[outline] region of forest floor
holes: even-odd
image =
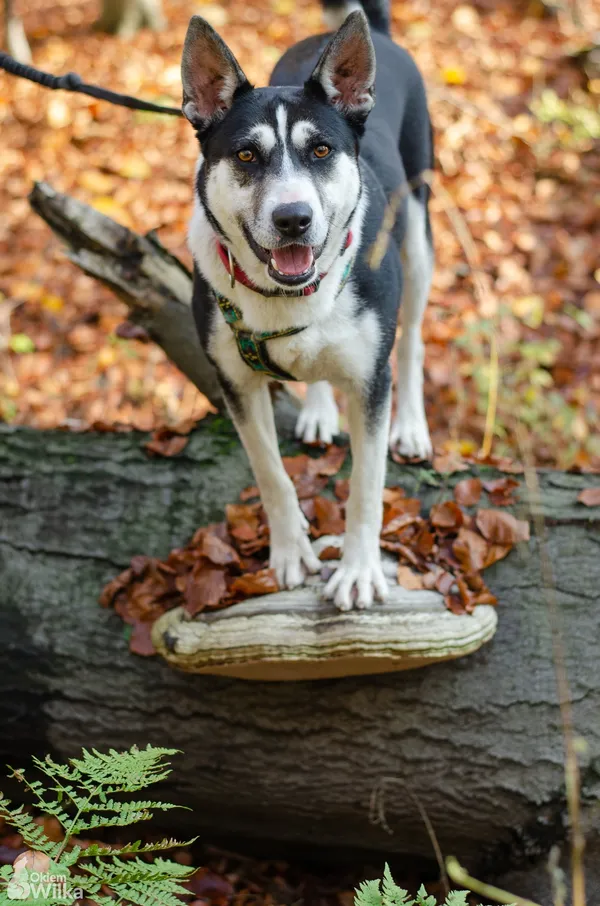
[[[530,447],[540,465],[585,469],[600,469],[600,78],[578,55],[600,22],[600,9],[584,4],[585,27],[574,25],[568,12],[546,17],[540,0],[526,4],[487,0],[465,6],[449,0],[393,2],[393,36],[415,55],[427,82],[435,134],[437,172],[432,205],[437,267],[425,323],[427,411],[437,451],[476,454],[482,442],[490,392],[497,388],[497,408],[493,413],[495,454],[520,457],[515,426],[522,425],[519,443]],[[49,91],[0,73],[0,211],[0,419],[41,428],[125,424],[146,430],[204,416],[209,404],[154,345],[134,339],[122,303],[70,264],[46,226],[30,211],[26,197],[34,180],[45,180],[138,231],[157,229],[164,244],[189,263],[185,232],[192,205],[191,181],[198,146],[186,120],[135,113],[78,95]],[[165,0],[167,28],[157,35],[146,31],[127,41],[92,31],[99,6],[90,0],[22,0],[16,4],[32,44],[35,65],[55,73],[75,71],[85,80],[149,99],[180,103],[180,51],[190,14],[200,12],[219,29],[252,81],[263,85],[276,59],[291,42],[321,28],[320,10],[315,0],[234,0],[221,4],[204,0]]]

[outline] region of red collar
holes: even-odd
[[[322,280],[328,272],[320,273],[313,283],[299,290],[264,290],[256,286],[239,266],[228,249],[217,239],[216,244],[217,252],[229,275],[232,289],[236,282],[264,296],[309,296],[317,291]],[[340,255],[350,246],[353,240],[353,235],[350,229]]]

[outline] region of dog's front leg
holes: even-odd
[[[379,542],[381,527],[390,413],[391,379],[389,365],[379,380],[379,386],[366,397],[360,393],[349,395],[348,415],[353,462],[349,496],[346,507],[346,530],[343,555],[340,565],[329,581],[324,592],[325,598],[332,598],[340,610],[351,610],[355,598],[357,608],[370,607],[375,597],[384,600],[387,594],[387,585],[382,569]]]
[[[306,532],[308,524],[300,508],[293,483],[285,471],[279,451],[272,407],[267,383],[265,382],[228,400],[232,417],[250,461],[268,519],[270,531],[270,566],[275,570],[280,587],[293,588],[303,583],[303,565],[310,572],[317,572],[322,565],[313,552]]]

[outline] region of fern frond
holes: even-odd
[[[407,891],[398,887],[393,880],[388,864],[386,862],[382,883],[382,906],[412,906]]]
[[[180,750],[149,746],[141,750],[134,746],[129,751],[119,752],[113,749],[106,753],[101,753],[94,749],[90,751],[83,749],[81,758],[71,759],[71,765],[81,773],[80,783],[86,787],[107,787],[116,792],[134,792],[166,778],[171,770],[161,761],[164,757],[176,754]]]
[[[416,897],[415,906],[437,906],[437,902],[436,898],[432,895],[428,895],[423,885],[421,885]],[[448,906],[447,902],[445,906]],[[455,906],[459,906],[456,903]]]
[[[166,811],[178,807],[177,805],[171,803],[148,800],[129,801],[125,802],[112,799],[106,799],[95,803],[92,801],[88,803],[82,808],[82,812],[112,812],[122,813],[123,809],[126,808],[133,812],[137,811],[158,810]]]
[[[113,856],[116,855],[120,856],[138,853],[146,853],[157,852],[189,846],[199,838],[195,837],[187,841],[179,841],[175,839],[167,839],[153,843],[142,844],[140,840],[130,844],[120,845],[118,847],[105,846],[101,846],[97,844],[92,844],[88,847],[79,851],[76,858]]]
[[[450,893],[446,899],[445,906],[468,906],[468,901],[469,891],[455,891]]]
[[[371,880],[369,881],[363,881],[355,891],[354,906],[381,906],[382,902],[382,897],[380,889],[380,880]]]
[[[49,840],[44,831],[43,827],[37,824],[31,816],[25,810],[24,806],[12,807],[11,802],[0,793],[0,816],[5,817],[10,823],[21,835],[26,845],[46,854],[51,858],[55,857],[61,846]]]

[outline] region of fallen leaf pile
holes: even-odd
[[[226,506],[226,521],[199,528],[187,546],[173,550],[165,561],[142,555],[133,557],[129,567],[105,586],[99,602],[105,607],[112,606],[130,628],[130,650],[139,655],[155,654],[151,639],[152,624],[166,611],[182,605],[191,617],[204,611],[229,607],[251,596],[270,594],[280,590],[274,573],[268,566],[269,528],[255,486],[241,493],[241,502]],[[495,506],[506,506],[515,502],[513,494],[519,483],[510,476],[486,482],[471,477],[456,484],[453,499],[434,504],[428,516],[423,516],[421,500],[407,497],[402,487],[385,488],[381,548],[399,557],[398,583],[409,589],[435,589],[443,595],[446,607],[456,614],[471,613],[477,605],[498,603],[483,581],[482,571],[507,555],[515,544],[529,539],[529,525],[503,510],[481,508],[471,515],[465,507],[476,507],[485,489]],[[311,538],[343,534],[345,525],[344,511],[349,489],[348,479],[333,479],[345,461],[347,449],[331,445],[323,456],[284,457],[284,465],[296,488],[303,513],[309,521]],[[340,558],[338,546],[326,546],[319,556],[324,561]],[[331,566],[323,566],[322,579],[331,574]],[[324,496],[331,482],[334,496]]]
[[[490,337],[495,336],[500,356],[494,453],[518,456],[514,421],[526,424],[537,464],[590,469],[600,468],[600,211],[599,78],[582,66],[577,55],[600,30],[598,4],[586,3],[580,26],[570,20],[571,4],[557,5],[553,16],[539,0],[523,3],[496,0],[392,1],[393,37],[413,54],[427,81],[435,135],[437,177],[431,206],[437,265],[423,332],[426,346],[425,394],[434,444],[440,456],[474,453],[481,445],[490,380]],[[156,228],[163,244],[189,264],[185,235],[192,208],[191,183],[198,147],[186,121],[124,110],[81,95],[52,92],[0,72],[0,294],[0,420],[43,428],[89,428],[95,423],[124,423],[149,431],[207,414],[208,403],[127,318],[127,310],[111,293],[70,264],[45,224],[30,212],[26,197],[34,180],[45,180],[142,233]],[[145,30],[126,41],[91,29],[100,4],[91,0],[14,0],[32,44],[34,64],[52,73],[78,72],[86,81],[160,102],[180,103],[180,55],[189,16],[201,12],[218,28],[254,84],[263,85],[275,61],[288,45],[322,28],[318,0],[163,0],[167,27],[157,35]],[[487,298],[480,299],[449,209],[453,207],[463,220],[478,259]]]

